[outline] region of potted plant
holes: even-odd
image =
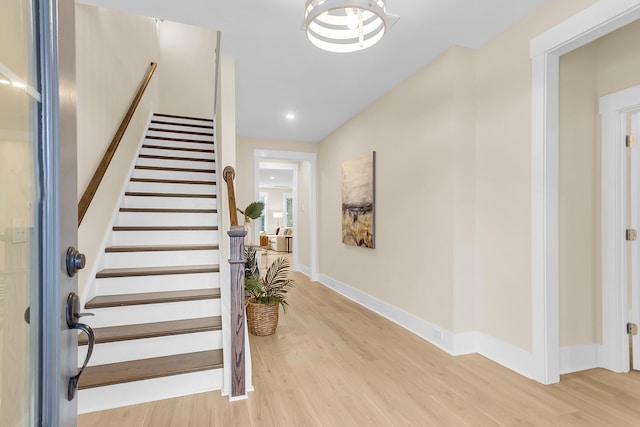
[[[254,201],[247,206],[244,210],[237,208],[238,212],[240,212],[244,217],[244,227],[247,233],[245,237],[245,244],[247,245],[251,244],[251,230],[250,223],[252,219],[254,220],[258,218],[262,215],[264,208],[264,202]]]
[[[268,267],[264,277],[255,274],[255,269],[249,265],[250,276],[245,276],[245,289],[249,297],[246,302],[247,319],[250,333],[254,335],[263,336],[274,334],[278,324],[280,304],[285,311],[287,306],[286,294],[296,284],[289,276],[290,263],[286,257],[279,257]],[[255,248],[249,248],[245,252],[253,250],[255,259]],[[245,263],[245,274],[247,274],[247,267],[249,263]]]

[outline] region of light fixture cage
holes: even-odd
[[[305,24],[307,36],[310,42],[319,48],[332,52],[347,53],[362,50],[372,46],[382,39],[387,27],[386,0],[306,0],[305,7]]]

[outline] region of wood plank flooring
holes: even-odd
[[[290,308],[281,317],[277,333],[269,337],[250,337],[253,363],[253,380],[256,391],[249,394],[249,399],[231,403],[217,391],[79,416],[79,427],[138,426],[142,427],[187,426],[452,426],[564,426],[632,427],[640,425],[640,373],[618,374],[598,369],[563,376],[560,384],[544,386],[525,378],[478,355],[450,356],[398,326],[297,273],[297,285],[289,295]]]

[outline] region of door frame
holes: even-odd
[[[628,298],[628,243],[623,236],[628,226],[628,220],[627,149],[625,145],[625,138],[627,134],[627,112],[640,109],[640,85],[599,98],[599,108],[602,126],[602,159],[601,168],[602,204],[601,208],[602,220],[602,345],[598,354],[598,366],[617,372],[629,372],[629,341],[624,326],[629,321]],[[638,268],[637,257],[632,257],[633,274],[637,274]],[[637,147],[632,154],[637,157]],[[637,227],[637,223],[632,219],[632,223]],[[632,169],[632,173],[638,173]],[[637,247],[632,250],[637,251]]]
[[[544,384],[557,383],[560,378],[559,305],[558,238],[558,216],[559,210],[558,189],[559,93],[559,57],[622,27],[640,18],[640,0],[601,0],[593,5],[540,35],[530,41],[530,57],[532,61],[532,168],[531,172],[532,192],[531,222],[532,250],[532,356],[531,377]]]
[[[297,161],[310,161],[309,204],[308,208],[310,229],[309,232],[309,252],[310,264],[307,271],[298,261],[298,245],[297,237],[298,233],[294,232],[293,243],[293,264],[294,270],[303,272],[309,276],[313,281],[317,281],[319,277],[318,269],[317,246],[317,154],[310,152],[302,152],[254,149],[254,191],[257,198],[259,195],[259,169],[260,161],[269,159],[274,160]],[[296,191],[294,194],[294,211],[297,211],[297,203],[298,195]],[[294,188],[298,186],[297,179],[295,177]],[[297,221],[296,216],[293,221]]]

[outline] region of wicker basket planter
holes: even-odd
[[[265,336],[274,334],[278,324],[280,304],[264,304],[256,302],[252,299],[248,299],[246,302],[246,309],[249,331],[252,335],[261,336]]]

